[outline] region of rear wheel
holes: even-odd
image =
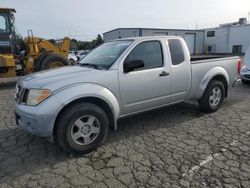
[[[198,100],[201,111],[208,112],[214,112],[218,110],[220,108],[225,97],[225,88],[222,82],[215,80],[211,80],[206,89],[201,99],[199,101]]]
[[[68,61],[61,56],[53,54],[48,55],[47,58],[46,56],[42,62],[41,69],[42,70],[57,68],[69,65]]]
[[[109,123],[108,118],[106,114],[101,108],[94,104],[88,103],[77,103],[65,110],[61,115],[57,125],[57,129],[56,132],[57,136],[57,140],[60,146],[66,151],[70,153],[77,154],[86,154],[91,152],[100,146],[105,140],[108,133]]]

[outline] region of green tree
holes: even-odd
[[[102,44],[104,42],[100,34],[98,34],[96,38],[97,39],[95,39],[91,41],[84,41],[73,39],[71,39],[70,44],[70,50],[91,50]]]
[[[99,33],[96,39],[96,45],[98,46],[104,42],[100,34]]]
[[[75,39],[71,39],[70,42],[70,50],[77,50],[78,48],[78,41]]]

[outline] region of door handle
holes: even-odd
[[[171,74],[164,71],[159,75],[161,77],[170,75]]]

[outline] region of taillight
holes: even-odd
[[[238,60],[238,64],[237,69],[239,75],[240,73],[242,61],[240,60]]]

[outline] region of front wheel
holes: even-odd
[[[215,80],[211,80],[206,89],[201,99],[198,100],[201,111],[208,112],[214,112],[218,110],[221,106],[225,97],[225,88],[222,82]]]
[[[108,133],[109,123],[108,117],[104,111],[98,106],[94,104],[88,103],[78,103],[71,106],[64,111],[60,116],[57,126],[56,135],[57,133],[57,140],[60,146],[66,151],[70,153],[77,154],[86,154],[91,152],[100,146],[105,140]]]

